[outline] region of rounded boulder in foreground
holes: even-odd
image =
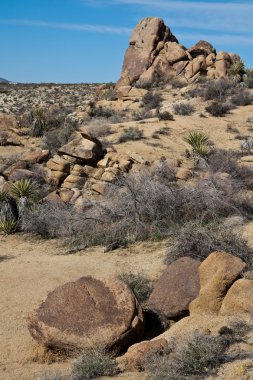
[[[40,306],[29,314],[28,319],[28,328],[33,338],[40,343],[50,348],[69,350],[89,348],[96,346],[101,346],[116,349],[120,351],[125,349],[140,339],[143,333],[144,325],[143,312],[130,288],[124,283],[117,279],[111,279],[101,280],[90,277],[82,277],[76,281],[67,283],[51,292]]]

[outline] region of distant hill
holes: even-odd
[[[0,78],[0,83],[11,83],[9,81],[3,78]]]

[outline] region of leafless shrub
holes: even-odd
[[[249,91],[245,90],[241,91],[237,94],[232,97],[231,100],[232,104],[236,105],[237,106],[244,106],[252,104],[253,100],[253,97]]]
[[[208,113],[215,117],[221,117],[227,114],[233,107],[231,107],[231,105],[227,103],[217,102],[215,101],[205,108],[205,109]]]
[[[204,224],[196,220],[185,224],[176,231],[174,237],[175,240],[173,245],[169,248],[166,259],[166,264],[169,264],[181,257],[188,256],[203,261],[211,252],[218,251],[223,251],[231,253],[239,257],[248,264],[249,268],[252,264],[252,257],[253,251],[247,244],[246,240],[237,234],[233,233],[231,229],[224,226],[216,222]]]
[[[173,108],[175,113],[178,115],[187,116],[193,114],[195,112],[195,108],[190,104],[185,102],[179,102],[181,103],[177,103],[173,104]]]
[[[144,95],[142,99],[142,103],[146,111],[153,109],[157,109],[160,105],[163,99],[161,95],[158,93],[153,92],[149,91],[148,93]]]
[[[124,129],[124,130],[120,136],[118,140],[118,143],[121,143],[129,141],[134,141],[139,140],[143,138],[143,131],[137,128],[132,127],[128,127],[130,128]]]
[[[92,119],[88,124],[86,127],[87,133],[91,135],[96,138],[103,137],[110,135],[112,133],[112,129],[109,123],[108,124],[108,119],[100,118],[96,118],[98,119]]]
[[[234,81],[231,81],[227,79],[221,79],[217,80],[209,81],[204,88],[203,95],[204,100],[210,100],[221,101],[223,100],[228,96],[233,94],[235,90],[235,85]]]

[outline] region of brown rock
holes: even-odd
[[[52,179],[55,184],[55,185],[59,186],[65,179],[68,175],[69,174],[59,171],[51,171],[50,175],[51,173],[50,179]]]
[[[40,163],[49,157],[49,150],[42,150],[38,149],[40,150],[34,150],[36,151],[24,153],[21,157],[21,159],[30,163],[36,164],[34,163]]]
[[[4,132],[0,131],[0,146],[22,146],[23,144],[15,137],[6,132]]]
[[[17,128],[17,121],[15,117],[10,115],[8,115],[4,113],[0,113],[0,130],[10,130],[12,128]]]
[[[236,257],[231,254],[223,252],[213,252],[203,261],[199,268],[200,282],[200,292],[199,297],[194,300],[190,305],[190,315],[212,313],[218,313],[221,307],[223,299],[228,289],[231,285],[238,277],[245,267],[246,265],[240,258]]]
[[[103,151],[101,143],[98,140],[83,133],[79,133],[78,136],[62,147],[57,152],[68,155],[73,157],[78,158],[88,165],[96,163],[101,159],[103,155]]]
[[[222,315],[230,315],[245,314],[252,315],[253,309],[253,280],[245,279],[239,279],[234,283],[228,291],[223,301],[219,314]]]
[[[199,277],[198,270],[200,262],[191,258],[185,257],[177,260],[167,267],[160,279],[156,283],[153,291],[148,301],[148,307],[153,310],[169,318],[172,318],[184,315],[189,309],[189,304],[199,295]]]
[[[25,169],[17,169],[13,171],[12,172],[9,176],[8,179],[13,182],[17,181],[21,179],[31,179],[35,177],[35,173],[29,170]]]
[[[68,350],[79,349],[101,346],[122,350],[128,347],[142,336],[143,330],[143,313],[134,295],[128,286],[124,283],[117,279],[98,280],[91,277],[83,277],[74,282],[70,282],[57,288],[47,296],[46,300],[40,304],[40,306],[29,314],[28,319],[28,329],[35,340],[48,347]]]
[[[85,183],[86,181],[86,177],[82,177],[74,175],[73,176],[72,174],[67,176],[62,184],[62,188],[69,189],[76,188],[81,189]]]
[[[128,349],[127,353],[122,356],[117,358],[117,362],[119,367],[122,371],[128,371],[143,370],[143,362],[149,355],[154,354],[161,354],[165,350],[169,343],[163,338],[160,339],[158,339],[151,341],[145,341],[133,345]]]
[[[26,169],[27,167],[27,163],[24,161],[17,161],[17,162],[11,165],[6,169],[2,173],[5,178],[9,179],[9,178],[13,172],[14,172],[18,169]]]
[[[216,52],[213,46],[209,43],[206,41],[202,40],[190,48],[189,47],[188,51],[194,59],[195,58],[200,55],[204,55],[207,56],[211,54]]]
[[[97,181],[93,183],[91,187],[93,191],[94,191],[99,194],[103,195],[107,192],[109,183],[107,182],[105,182]]]

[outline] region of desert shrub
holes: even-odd
[[[238,161],[240,157],[239,153],[232,150],[215,149],[210,152],[210,154],[208,158],[209,170],[213,172],[224,172],[230,174],[231,178],[236,181],[237,186],[242,187],[247,187],[251,185],[253,172],[252,168],[244,166],[245,165],[240,165]]]
[[[203,91],[203,95],[204,100],[211,100],[220,101],[232,94],[233,94],[235,86],[234,82],[227,79],[221,79],[217,80],[209,81],[206,85]]]
[[[190,104],[185,102],[180,102],[182,103],[177,103],[173,104],[173,108],[175,113],[178,115],[187,116],[193,114],[195,112],[195,108]]]
[[[22,231],[37,234],[45,238],[51,238],[69,236],[72,232],[71,223],[73,216],[72,209],[67,206],[52,202],[43,202],[34,206],[26,211],[22,216],[21,223],[21,227]]]
[[[129,141],[134,141],[139,140],[143,138],[143,131],[137,128],[132,127],[128,127],[130,128],[124,129],[124,130],[120,136],[118,140],[118,143],[121,143]]]
[[[187,340],[168,352],[159,356],[153,354],[146,359],[146,368],[150,374],[150,378],[156,380],[185,380],[190,378],[201,379],[210,374],[215,372],[220,365],[225,361],[225,353],[228,347],[227,341],[220,336],[215,337],[202,334],[195,334]]]
[[[143,303],[144,302],[148,299],[150,295],[153,290],[153,286],[151,281],[145,276],[141,274],[123,273],[118,277],[124,282],[131,288],[139,302]]]
[[[98,107],[95,103],[91,102],[90,105],[90,110],[88,113],[88,115],[92,118],[104,118],[108,119],[115,115],[115,111],[111,108],[105,108],[100,105]]]
[[[246,77],[244,78],[244,82],[247,86],[248,88],[252,89],[253,87],[253,69],[250,69],[246,70]]]
[[[19,199],[25,197],[30,199],[34,198],[37,190],[37,184],[31,180],[29,179],[23,179],[21,180],[14,182],[16,183],[11,184],[10,191],[13,196],[17,199]]]
[[[244,62],[240,59],[239,59],[236,61],[230,66],[229,71],[229,75],[233,77],[238,76],[238,75],[241,76],[244,74],[245,70],[245,66]]]
[[[158,116],[159,120],[166,121],[170,120],[173,121],[174,119],[173,115],[168,111],[159,111]]]
[[[143,96],[142,101],[143,107],[144,107],[146,111],[153,109],[157,109],[160,105],[163,99],[161,95],[158,93],[153,92],[149,91],[148,93]]]
[[[232,97],[231,100],[232,104],[236,105],[237,106],[244,106],[252,104],[253,100],[253,97],[249,91],[245,90],[237,94]]]
[[[168,264],[181,257],[188,256],[196,259],[203,260],[212,252],[217,251],[223,251],[231,253],[239,257],[250,266],[252,261],[253,250],[247,245],[247,241],[237,234],[233,233],[230,228],[226,228],[225,226],[215,222],[211,223],[201,223],[195,220],[185,224],[175,232],[175,241],[168,251],[166,259],[166,263]]]
[[[58,149],[59,148],[64,145],[70,140],[71,136],[77,129],[77,123],[71,119],[67,117],[64,121],[60,128],[52,129],[50,128],[44,135],[42,141],[42,147],[46,149],[49,149],[51,153],[52,154],[56,153]]]
[[[88,124],[86,128],[88,134],[96,138],[103,137],[110,135],[112,133],[112,129],[110,125],[108,123],[108,119],[98,118],[96,119],[92,119]]]
[[[218,102],[212,102],[210,105],[205,107],[205,110],[211,115],[216,117],[220,117],[226,115],[231,109],[232,108],[230,104],[226,103]]]
[[[94,379],[101,376],[111,376],[116,375],[119,371],[117,365],[116,360],[103,349],[95,348],[97,349],[88,349],[84,351],[74,363],[71,369],[70,380],[85,380]]]

